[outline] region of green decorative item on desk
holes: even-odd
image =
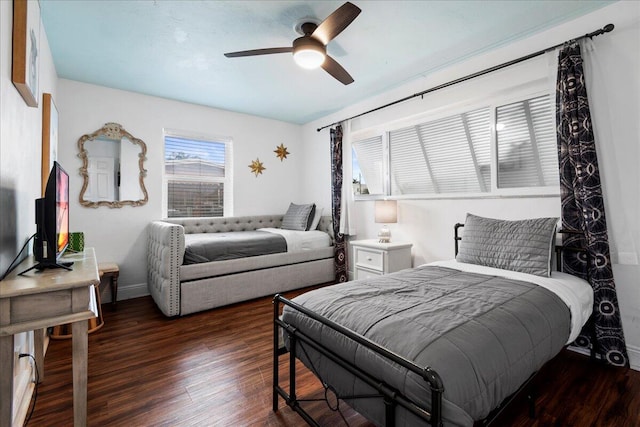
[[[70,232],[69,235],[69,245],[68,250],[75,252],[82,252],[84,249],[84,232]]]

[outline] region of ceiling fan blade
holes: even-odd
[[[337,9],[322,22],[317,27],[312,34],[313,37],[326,45],[346,28],[360,13],[361,9],[348,1]]]
[[[348,72],[336,61],[327,54],[325,60],[321,67],[332,76],[345,85],[347,85],[354,82],[354,80]]]
[[[281,47],[277,48],[273,48],[259,49],[242,51],[226,53],[225,52],[224,56],[230,58],[251,56],[272,54],[283,53],[291,53],[294,49],[291,47]]]

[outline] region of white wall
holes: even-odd
[[[37,108],[27,106],[11,81],[12,51],[12,2],[0,0],[0,274],[4,273],[15,256],[27,240],[35,231],[35,199],[40,197],[41,189],[42,106],[42,92],[51,93],[55,101],[57,95],[57,77],[46,35],[42,26],[40,33],[39,104]],[[29,358],[21,358],[14,370],[14,393],[19,398],[24,395],[31,373]],[[15,337],[16,349],[21,352],[33,354],[33,333],[21,333]]]
[[[120,268],[119,295],[123,299],[146,294],[146,226],[150,221],[162,218],[163,129],[179,130],[206,136],[229,137],[233,139],[234,216],[284,213],[290,202],[306,202],[301,180],[294,178],[303,175],[302,139],[300,126],[262,118],[82,83],[61,79],[58,83],[58,96],[57,105],[60,117],[59,148],[59,161],[70,175],[71,204],[70,209],[70,231],[84,231],[85,245],[94,247],[99,261],[110,261],[118,263]],[[78,170],[82,164],[77,155],[77,141],[82,135],[94,132],[108,122],[119,123],[134,136],[143,140],[147,144],[146,176],[145,183],[149,196],[148,204],[140,207],[125,206],[119,210],[106,207],[84,208],[79,204],[78,198],[82,183]],[[266,168],[262,175],[254,176],[248,166],[256,158],[260,159]],[[282,142],[291,154],[282,163],[276,156],[274,151]]]
[[[589,88],[606,204],[615,275],[627,344],[633,366],[640,370],[640,269],[637,263],[640,238],[640,176],[636,168],[640,161],[640,82],[640,2],[619,2],[530,38],[414,81],[304,126],[304,138],[306,154],[305,187],[319,198],[321,207],[330,208],[330,183],[329,130],[315,132],[317,128],[494,65],[499,64],[592,31],[611,22],[617,26],[613,32],[593,39],[596,50],[597,66],[586,69],[593,72],[598,86]],[[403,200],[399,202],[399,223],[390,226],[395,240],[413,241],[414,265],[453,257],[453,224],[464,221],[466,211],[486,216],[510,219],[543,216],[560,216],[560,203],[557,197],[547,197],[435,200]],[[491,90],[519,81],[515,74],[526,73],[554,76],[555,70],[546,69],[545,56],[517,66],[519,72],[504,70],[495,75],[478,79],[418,98],[354,120],[351,127],[361,130],[431,110],[436,111],[440,105],[472,99],[485,90]],[[373,201],[356,201],[354,216],[359,238],[375,238],[379,225],[373,222]]]

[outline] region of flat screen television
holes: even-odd
[[[70,268],[71,263],[61,263],[60,258],[68,247],[69,241],[69,174],[55,161],[48,178],[43,198],[36,199],[36,233],[34,243],[34,256],[37,264],[33,267],[40,270],[47,268]]]

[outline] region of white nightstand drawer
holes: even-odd
[[[400,242],[380,243],[376,240],[370,239],[368,240],[356,240],[348,242],[352,248],[353,264],[353,275],[355,279],[368,278],[395,272],[406,268],[410,268],[412,264],[411,253],[412,244]]]
[[[384,257],[383,252],[364,248],[360,247],[355,247],[355,262],[356,266],[360,266],[375,270],[384,271]]]
[[[374,271],[356,267],[355,271],[355,275],[354,280],[363,279],[378,277],[383,275],[385,274],[381,271]]]

